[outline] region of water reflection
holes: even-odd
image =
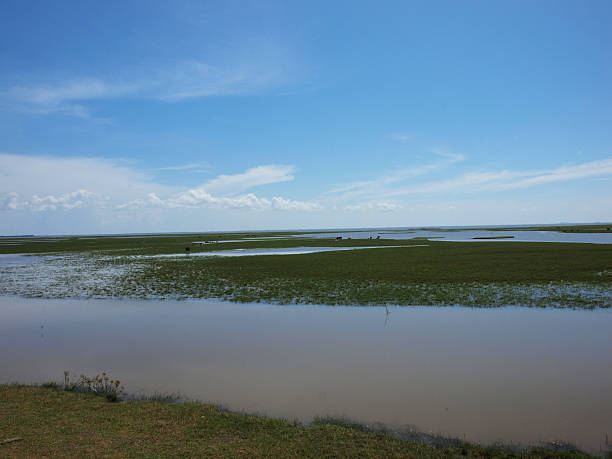
[[[343,415],[366,423],[378,421],[395,426],[417,425],[419,429],[486,442],[498,440],[526,443],[562,439],[596,452],[612,431],[612,311],[442,308],[374,308],[249,305],[196,302],[36,300],[0,297],[0,382],[60,380],[64,368],[91,375],[103,371],[121,379],[129,392],[178,392],[186,396],[225,404],[233,409],[308,421],[317,414]]]

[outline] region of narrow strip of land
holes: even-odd
[[[365,431],[357,426],[351,428],[323,422],[311,427],[297,425],[281,420],[224,412],[211,405],[200,403],[169,403],[154,401],[133,401],[110,403],[101,397],[30,386],[0,385],[0,440],[20,438],[0,445],[0,457],[131,457],[135,456],[244,457],[392,457],[428,458],[451,457],[494,458],[533,457],[541,458],[590,457],[584,453],[536,448],[521,452],[515,452],[502,448],[483,447],[462,442],[446,442],[439,446],[428,443],[397,439],[387,434]]]

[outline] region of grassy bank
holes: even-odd
[[[224,412],[211,405],[200,403],[182,403],[178,404],[144,400],[110,403],[101,397],[30,386],[0,385],[0,457],[82,456],[135,456],[294,457],[460,457],[491,458],[532,457],[536,458],[589,457],[578,452],[537,449],[521,452],[514,452],[503,449],[482,447],[461,442],[439,446],[421,442],[401,440],[383,433],[377,433],[322,422],[311,427],[295,425],[285,421]]]

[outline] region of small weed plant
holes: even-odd
[[[90,393],[104,397],[111,402],[117,402],[124,395],[123,388],[119,380],[112,379],[105,373],[99,374],[94,377],[89,377],[83,374],[77,377],[68,371],[64,371],[64,379],[63,390],[67,391],[83,393]]]

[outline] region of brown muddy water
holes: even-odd
[[[121,380],[128,394],[172,393],[224,405],[231,409],[309,422],[316,415],[343,416],[367,424],[376,422],[484,443],[499,441],[532,446],[544,441],[565,440],[593,453],[606,450],[606,435],[612,439],[612,311],[504,308],[476,309],[457,307],[392,307],[388,315],[383,307],[341,307],[248,305],[195,301],[40,300],[0,296],[0,383],[62,381],[64,369],[93,376],[104,371]]]

